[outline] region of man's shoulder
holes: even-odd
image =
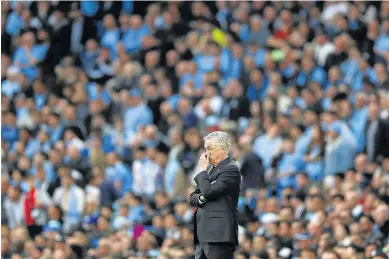
[[[235,161],[231,159],[231,161],[227,164],[226,164],[222,170],[229,171],[235,171],[239,172],[240,171],[240,167],[239,166]]]

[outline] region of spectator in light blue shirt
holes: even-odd
[[[247,91],[247,96],[250,102],[259,101],[263,101],[263,100],[266,95],[269,84],[268,80],[262,73],[259,69],[256,69],[251,72],[250,77],[250,84]]]
[[[102,37],[100,41],[100,45],[109,49],[111,54],[112,59],[116,59],[117,53],[116,54],[117,46],[117,45],[120,39],[120,30],[117,26],[114,16],[109,14],[104,17],[104,19],[103,23],[104,29]]]
[[[142,101],[141,92],[138,88],[134,88],[129,91],[129,95],[127,99],[128,107],[124,114],[124,127],[127,132],[137,132],[139,127],[140,126],[150,125],[153,121],[153,115],[151,110]]]
[[[254,141],[253,147],[253,151],[262,159],[265,170],[269,168],[270,168],[271,162],[274,156],[280,147],[281,147],[282,141],[281,137],[279,135],[279,130],[278,126],[274,124],[269,129],[266,134],[259,137]]]
[[[244,52],[243,48],[239,45],[238,44],[234,44],[230,49],[227,48],[223,49],[220,58],[220,71],[222,72],[224,79],[225,82],[228,82],[229,79],[234,78],[240,78],[241,71],[243,66],[242,60]]]
[[[257,44],[258,45],[262,47],[266,46],[267,42],[268,39],[271,34],[268,28],[268,24],[264,21],[261,20],[260,16],[256,15],[252,15],[250,19],[250,24],[248,32],[248,42]],[[242,34],[242,29],[241,32]]]
[[[389,21],[388,19],[384,21],[382,26],[384,31],[383,34],[378,37],[375,43],[375,52],[380,55],[383,55],[384,53],[389,51]]]
[[[328,75],[328,79],[327,88],[332,86],[337,87],[338,87],[344,82],[343,80],[343,76],[342,72],[338,66],[334,66],[330,68]]]
[[[357,140],[357,152],[363,152],[365,148],[365,129],[368,118],[368,110],[367,106],[363,104],[364,101],[360,98],[366,98],[358,94],[358,102],[357,100],[358,106],[354,110],[350,102],[342,101],[342,112],[344,115],[344,120],[348,122],[353,134]]]
[[[16,8],[13,12],[8,15],[6,23],[5,31],[11,36],[15,36],[19,35],[21,29],[23,28],[24,24],[23,20],[21,16],[23,5],[24,4],[20,3],[18,4],[17,4]]]
[[[358,65],[357,70],[353,76],[352,80],[350,84],[354,92],[357,92],[362,90],[363,86],[363,82],[364,78],[368,78],[370,82],[375,83],[377,83],[377,76],[374,69],[370,67],[367,60],[363,58],[359,58],[357,62],[358,62]],[[348,83],[347,80],[346,83]],[[346,65],[341,65],[344,66]]]
[[[324,85],[325,83],[326,78],[326,74],[324,69],[320,67],[315,67],[312,59],[308,57],[307,57],[302,60],[302,69],[300,73],[298,75],[296,79],[296,84],[301,87],[304,87],[312,80],[320,84],[320,85]]]
[[[83,67],[88,76],[94,78],[93,73],[96,68],[97,62],[97,57],[98,59],[100,52],[99,54],[98,43],[93,39],[91,39],[87,41],[86,46],[86,51],[80,53],[80,59]]]
[[[279,194],[281,194],[283,189],[289,186],[296,187],[296,183],[295,174],[304,170],[305,166],[304,164],[303,155],[300,153],[295,152],[295,144],[293,140],[288,138],[283,141],[282,146],[283,152],[280,160],[277,165],[277,169],[278,183],[277,183]]]
[[[299,124],[300,125],[292,124],[290,130],[289,128],[290,135],[295,141],[295,152],[299,154],[305,154],[306,150],[307,151],[311,141],[311,134],[304,134],[305,130],[305,128],[303,125]]]
[[[329,127],[328,132],[328,136],[327,134],[328,140],[326,145],[325,156],[325,171],[326,175],[332,175],[342,173],[351,168],[353,164],[354,153],[352,149],[345,138],[342,133],[342,125],[338,122],[333,122]]]
[[[196,64],[198,69],[198,73],[202,73],[201,74],[213,71],[215,68],[216,59],[214,56],[210,55],[202,54],[198,54],[200,55],[195,56],[193,60]]]
[[[4,116],[1,127],[1,136],[3,141],[4,141],[11,147],[13,143],[17,141],[19,138],[19,130],[17,126],[16,125],[16,117],[14,113],[10,112],[9,112],[2,116]]]
[[[36,65],[40,62],[44,60],[48,47],[47,45],[39,45],[35,44],[35,35],[31,32],[26,32],[22,38],[22,45],[16,49],[13,59],[14,64],[20,68],[22,73],[26,75],[29,80],[36,78],[38,74],[38,71]]]
[[[107,163],[108,165],[105,171],[105,176],[107,180],[109,180],[114,183],[116,189],[120,195],[121,197],[127,192],[131,191],[132,183],[132,175],[130,169],[118,159],[116,153],[114,152],[110,152],[112,153],[107,154]]]
[[[83,14],[84,15],[88,17],[92,17],[96,15],[99,9],[99,2],[97,1],[82,0],[81,3],[81,11]]]
[[[55,145],[57,141],[61,139],[63,134],[64,128],[60,123],[60,116],[58,113],[54,112],[53,112],[49,115],[48,122],[48,128],[46,129],[48,132],[50,137],[50,141],[52,145]]]
[[[142,18],[137,15],[135,15],[130,18],[131,29],[127,30],[127,32],[125,32],[123,36],[122,41],[127,51],[128,52],[132,54],[137,52],[141,50],[142,45],[142,41],[143,37],[150,34],[151,32],[148,26],[142,22]]]
[[[124,2],[123,0],[122,8],[122,12],[124,12],[130,14],[131,14],[133,10],[134,2],[133,0],[125,0]]]
[[[89,101],[95,101],[99,100],[103,102],[106,106],[110,104],[111,100],[110,94],[109,93],[107,89],[103,88],[104,87],[100,85],[95,83],[89,83],[91,84],[87,84],[86,88],[88,93]]]

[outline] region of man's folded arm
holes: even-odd
[[[198,186],[196,186],[196,189],[190,194],[189,201],[191,206],[194,207],[199,207],[202,205],[199,202],[199,197],[201,194],[201,192]]]
[[[221,173],[217,179],[211,184],[209,180],[209,174],[205,171],[198,174],[195,179],[198,184],[201,193],[206,200],[213,200],[217,199],[223,195],[226,191],[231,190],[239,190],[240,186],[240,176],[239,169],[234,166],[230,166],[224,169],[226,172]]]

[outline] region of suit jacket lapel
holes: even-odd
[[[231,160],[232,159],[228,156],[227,158],[217,165],[217,166],[210,170],[209,174],[210,176],[214,174],[216,172],[220,171],[220,169],[224,168]]]

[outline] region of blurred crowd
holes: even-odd
[[[231,157],[239,163],[243,179],[239,204],[239,246],[235,255],[237,259],[319,258],[324,259],[389,258],[389,2],[321,2],[219,1],[215,2],[53,1],[2,1],[1,9],[1,258],[63,259],[68,258],[193,259],[193,208],[189,207],[187,196],[194,188],[193,178],[198,173],[197,162],[204,149],[202,137],[216,129],[230,133],[232,141]]]

